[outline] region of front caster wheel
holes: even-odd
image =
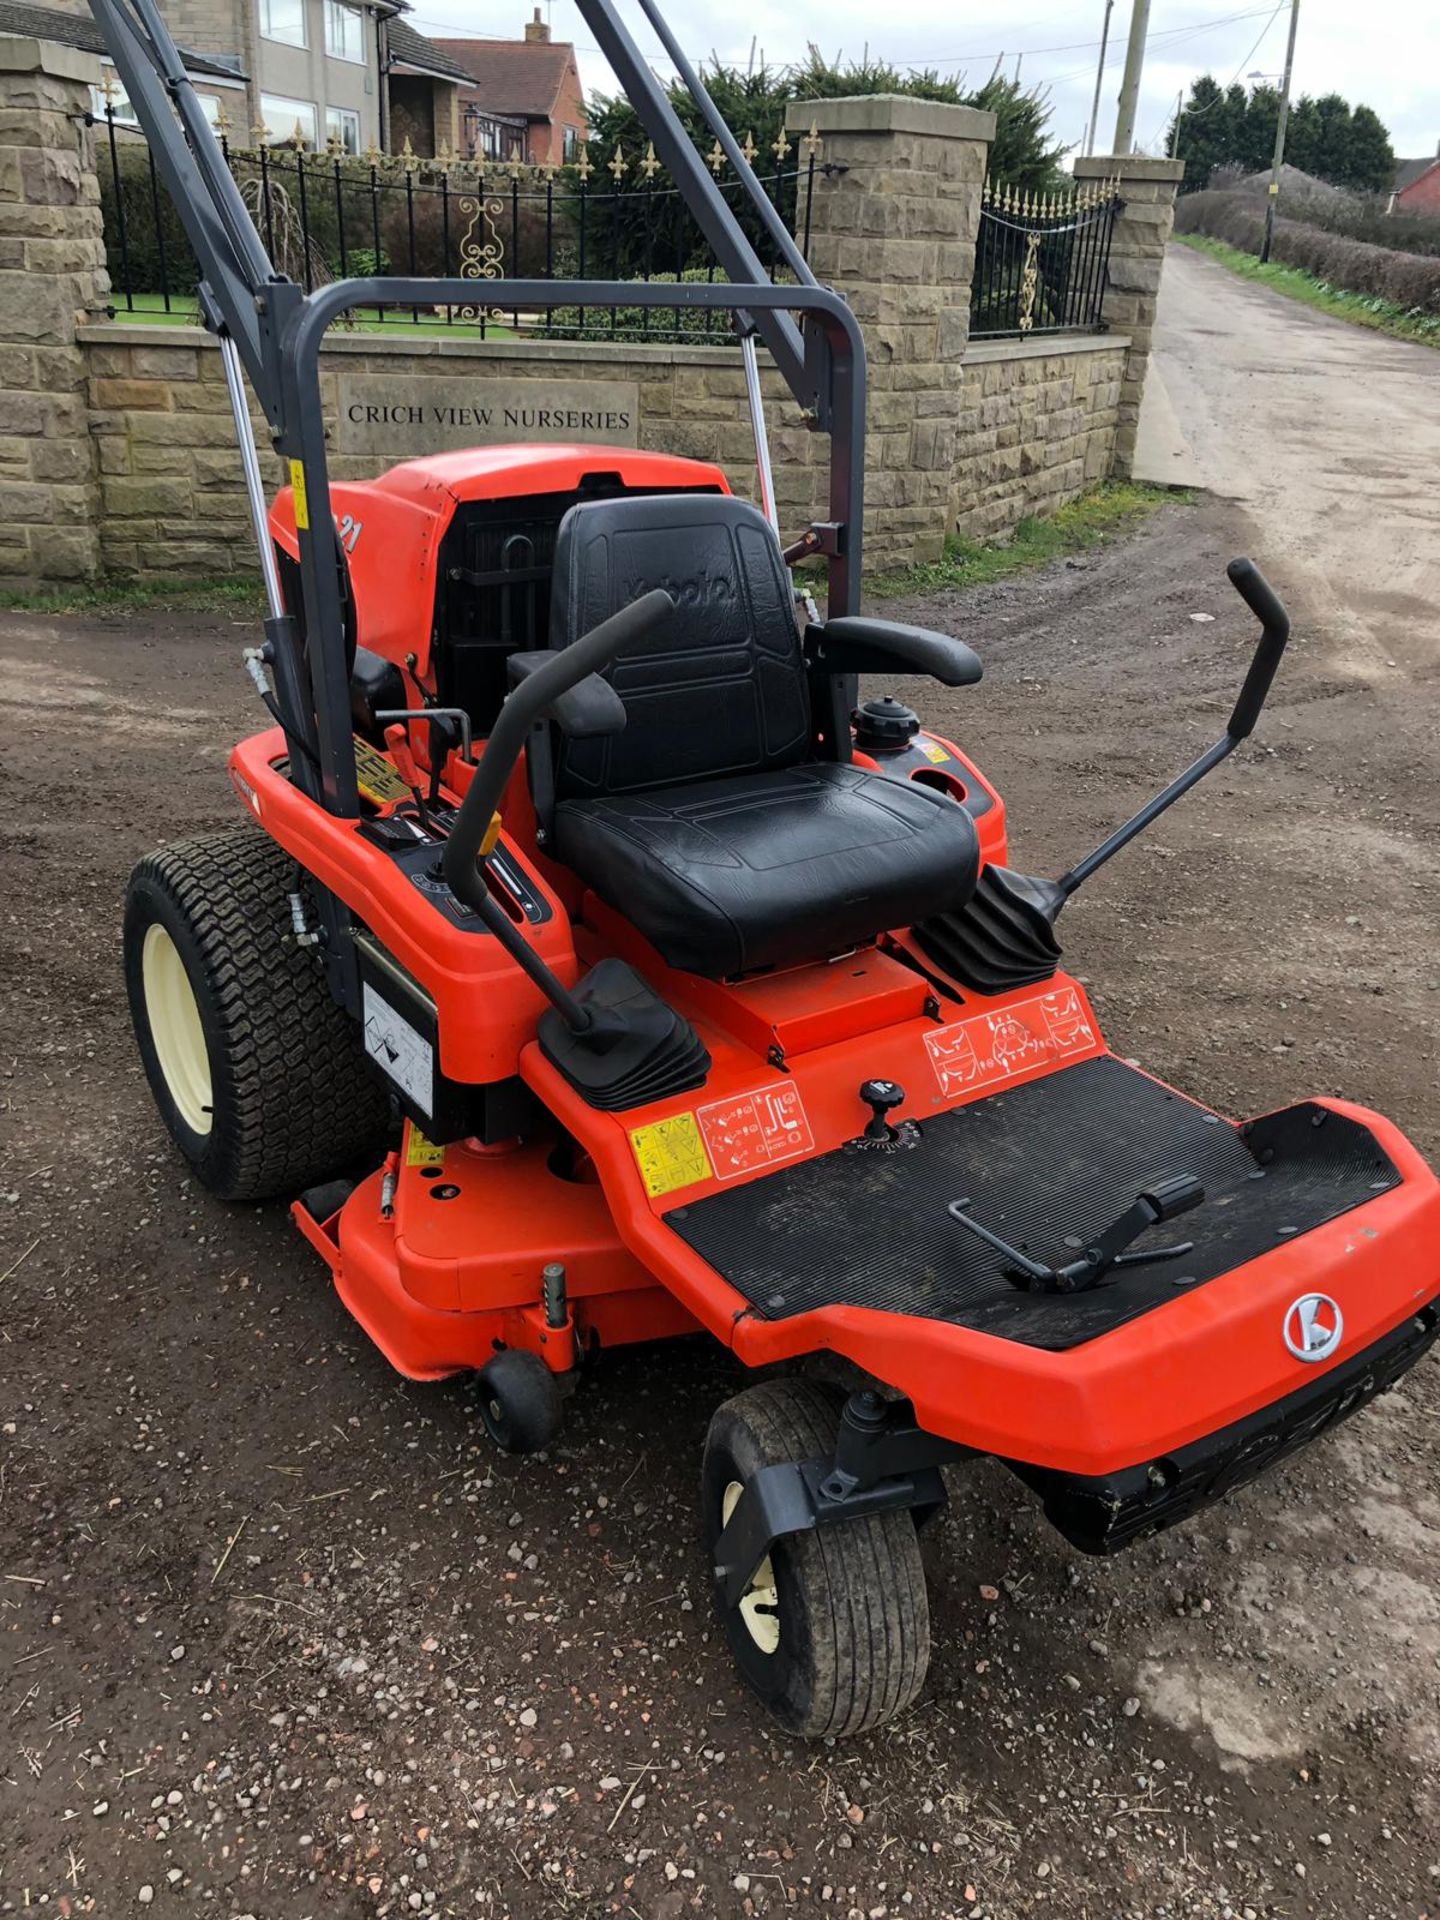
[[[928,1602],[915,1525],[909,1512],[892,1512],[833,1524],[778,1541],[733,1609],[717,1594],[728,1643],[746,1682],[790,1732],[808,1738],[856,1733],[882,1724],[912,1702],[923,1684],[931,1653]],[[839,1422],[838,1401],[809,1381],[780,1379],[762,1383],[722,1404],[711,1421],[701,1474],[705,1541],[712,1568],[716,1542],[750,1479],[771,1464],[832,1456]]]
[[[559,1431],[563,1410],[562,1395],[554,1374],[536,1355],[519,1349],[503,1349],[480,1372],[478,1382],[479,1406],[484,1427],[492,1440],[506,1453],[527,1454],[541,1451],[551,1443]]]

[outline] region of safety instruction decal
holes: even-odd
[[[650,1198],[656,1198],[712,1178],[712,1170],[694,1113],[688,1111],[631,1131],[630,1138],[635,1158]]]
[[[405,1162],[411,1168],[443,1167],[445,1159],[445,1147],[429,1140],[413,1123],[409,1126],[406,1144]]]
[[[813,1151],[814,1141],[799,1089],[793,1082],[783,1081],[760,1090],[699,1108],[698,1118],[717,1178],[723,1181],[769,1167]]]
[[[365,1049],[395,1084],[428,1115],[433,1111],[434,1083],[434,1051],[429,1041],[366,981],[362,988],[362,1009]]]
[[[309,519],[307,490],[303,463],[298,459],[292,458],[289,462],[296,528],[302,531],[308,531],[310,523]]]
[[[377,806],[407,799],[410,790],[391,762],[357,734],[354,743],[357,784],[362,795]]]
[[[1063,987],[995,1012],[981,1014],[928,1033],[925,1041],[942,1095],[958,1095],[1063,1064],[1068,1059],[1092,1051],[1099,1040],[1077,988]]]

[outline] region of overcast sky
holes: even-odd
[[[791,0],[782,8],[752,0],[668,0],[666,15],[692,60],[716,51],[725,61],[742,64],[750,57],[752,34],[770,64],[799,58],[812,39],[830,56],[858,57],[866,47],[900,66],[934,67],[982,82],[1002,52],[1010,72],[1021,55],[1021,80],[1043,83],[1052,93],[1056,134],[1065,142],[1079,142],[1089,119],[1105,0],[978,0],[959,8],[945,0],[908,0],[908,4],[878,10],[871,0]],[[1376,108],[1402,158],[1435,152],[1440,139],[1440,4],[1435,0],[1301,0],[1295,91],[1338,92]],[[1278,76],[1284,56],[1289,1],[1266,7],[1246,0],[1153,0],[1149,50],[1136,139],[1140,147],[1158,152],[1179,90],[1207,70],[1224,84],[1255,69]],[[414,0],[413,23],[423,32],[516,38],[534,0]],[[614,84],[573,0],[543,0],[555,38],[575,41],[586,89]],[[1100,118],[1099,150],[1110,148],[1131,0],[1116,0]],[[656,46],[633,0],[618,1],[647,54]]]

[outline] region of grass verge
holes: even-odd
[[[1127,532],[1162,505],[1191,497],[1182,491],[1134,483],[1108,483],[1061,507],[1051,518],[1030,517],[1021,521],[1008,541],[979,544],[951,536],[941,560],[901,571],[867,577],[866,592],[880,599],[990,584],[1043,566],[1058,558],[1104,545]]]
[[[1440,315],[1429,314],[1372,296],[1336,287],[1301,269],[1273,261],[1263,264],[1254,256],[1205,234],[1188,233],[1175,236],[1182,244],[1217,261],[1241,277],[1259,283],[1328,315],[1396,337],[1440,348]]]
[[[0,591],[0,611],[58,614],[89,614],[167,609],[201,612],[233,610],[262,616],[264,609],[263,591],[258,576],[229,576],[195,580],[102,580],[27,592]]]

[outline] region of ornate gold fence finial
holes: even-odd
[[[655,153],[653,141],[647,145],[646,152],[638,167],[647,182],[651,181],[656,172],[660,171],[660,163]]]
[[[713,143],[709,153],[706,157],[712,173],[717,179],[725,163],[725,154],[717,138]]]
[[[617,144],[615,151],[607,165],[607,170],[611,172],[617,188],[623,176],[628,170],[628,164],[624,157],[623,148]]]
[[[818,122],[813,118],[810,127],[801,144],[801,149],[807,160],[814,160],[819,154],[823,143],[818,127]]]

